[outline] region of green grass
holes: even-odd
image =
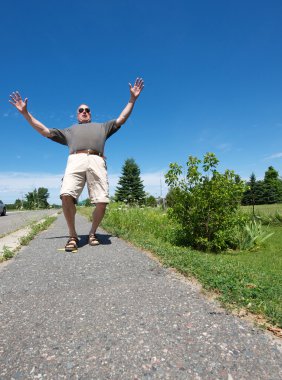
[[[282,204],[272,204],[268,205],[255,205],[254,208],[254,213],[258,220],[259,220],[265,225],[278,225],[282,226]],[[253,215],[253,207],[251,206],[242,206],[242,210],[247,213],[251,216]]]
[[[33,240],[36,235],[42,231],[47,229],[56,219],[56,217],[47,217],[44,221],[37,223],[39,222],[35,222],[31,224],[31,229],[29,233],[25,236],[20,239],[20,244],[26,246],[24,245],[28,245],[31,240]]]
[[[251,252],[229,252],[218,254],[199,252],[186,247],[177,246],[173,243],[178,232],[177,228],[167,217],[166,213],[159,209],[147,208],[127,208],[112,204],[108,209],[101,226],[113,234],[123,238],[142,248],[153,252],[165,266],[172,267],[189,277],[197,278],[205,289],[219,293],[219,299],[224,305],[234,308],[244,308],[253,313],[263,315],[268,322],[281,328],[282,324],[282,226],[269,226],[269,232],[275,232],[259,250]],[[91,219],[92,208],[81,208],[80,212]]]
[[[255,214],[264,215],[266,216],[271,215],[275,215],[276,213],[281,214],[282,214],[282,202],[281,204],[277,204],[261,205],[255,205],[254,208]],[[242,210],[246,212],[251,213],[253,212],[253,206],[248,206],[242,206]]]

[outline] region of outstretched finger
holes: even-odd
[[[141,90],[142,90],[144,86],[144,82],[142,78],[140,78],[137,84],[137,87]]]
[[[19,92],[17,90],[16,92],[16,96],[20,101],[21,97],[21,96]]]
[[[10,96],[14,101],[18,101],[21,97],[20,96],[17,92],[13,92]]]
[[[16,106],[16,103],[13,101],[9,100],[10,103],[14,106]]]
[[[16,99],[13,93],[12,95],[11,93],[10,97],[13,102],[16,102]],[[10,101],[10,100],[9,99],[9,101]]]

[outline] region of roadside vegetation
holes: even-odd
[[[254,178],[252,183],[246,183],[230,169],[221,174],[217,169],[218,160],[213,153],[206,153],[202,160],[189,155],[185,167],[172,162],[165,176],[169,189],[165,202],[159,203],[159,207],[148,207],[145,202],[141,203],[133,191],[127,191],[132,180],[132,169],[128,175],[123,170],[123,181],[119,182],[123,190],[122,202],[118,203],[121,199],[117,197],[121,192],[119,187],[114,203],[110,204],[102,224],[107,231],[155,254],[165,266],[172,267],[189,277],[197,279],[205,289],[213,293],[225,306],[242,313],[251,313],[264,318],[264,322],[282,328],[282,220],[281,205],[257,205],[256,200],[263,201],[262,194],[272,204],[274,199],[281,199],[282,184],[277,171],[270,167],[265,175],[265,179],[258,185]],[[82,208],[81,212],[91,219],[91,209]],[[249,205],[245,207],[241,205],[242,199]],[[258,199],[258,188],[262,196]]]
[[[180,231],[178,224],[168,217],[168,213],[160,207],[129,207],[123,204],[113,203],[109,206],[101,226],[111,233],[128,241],[139,247],[154,253],[165,266],[174,268],[188,277],[196,278],[206,290],[214,292],[218,295],[218,299],[228,308],[247,311],[264,316],[266,321],[282,329],[282,253],[281,249],[282,243],[282,225],[263,227],[269,233],[274,234],[254,250],[239,251],[229,250],[219,253],[203,252],[179,245],[177,242]],[[92,207],[81,207],[78,212],[91,219]],[[265,207],[260,206],[261,214]],[[248,208],[242,208],[248,213]]]

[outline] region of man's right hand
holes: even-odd
[[[13,92],[10,96],[11,100],[8,101],[22,114],[27,112],[27,103],[28,99],[26,97],[25,100],[22,100],[20,93],[17,91],[15,92]]]
[[[20,94],[17,90],[16,92],[13,92],[10,96],[11,100],[8,101],[24,116],[24,117],[31,126],[38,132],[42,135],[46,137],[50,137],[51,136],[50,131],[46,126],[36,119],[28,112],[27,107],[27,103],[28,99],[26,97],[23,101]]]

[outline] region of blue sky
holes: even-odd
[[[84,1],[65,0],[44,2],[15,0],[1,4],[1,22],[0,27],[1,51],[0,124],[1,128],[0,173],[0,199],[10,204],[36,187],[46,186],[51,194],[50,203],[58,203],[60,180],[63,174],[69,149],[40,136],[8,102],[9,94],[16,90],[29,99],[29,111],[49,128],[65,128],[74,123],[76,107],[82,103],[90,104],[95,121],[105,121],[117,117],[129,99],[128,82],[133,82],[138,75],[145,79],[145,87],[130,118],[120,131],[107,141],[106,152],[112,195],[126,158],[134,158],[140,168],[146,191],[155,196],[164,195],[167,190],[162,176],[168,169],[170,161],[185,164],[188,155],[202,157],[205,152],[214,152],[220,161],[220,170],[231,169],[247,180],[252,172],[260,179],[270,164],[282,175],[282,45],[282,2],[278,0],[253,0],[143,1],[126,0]]]

